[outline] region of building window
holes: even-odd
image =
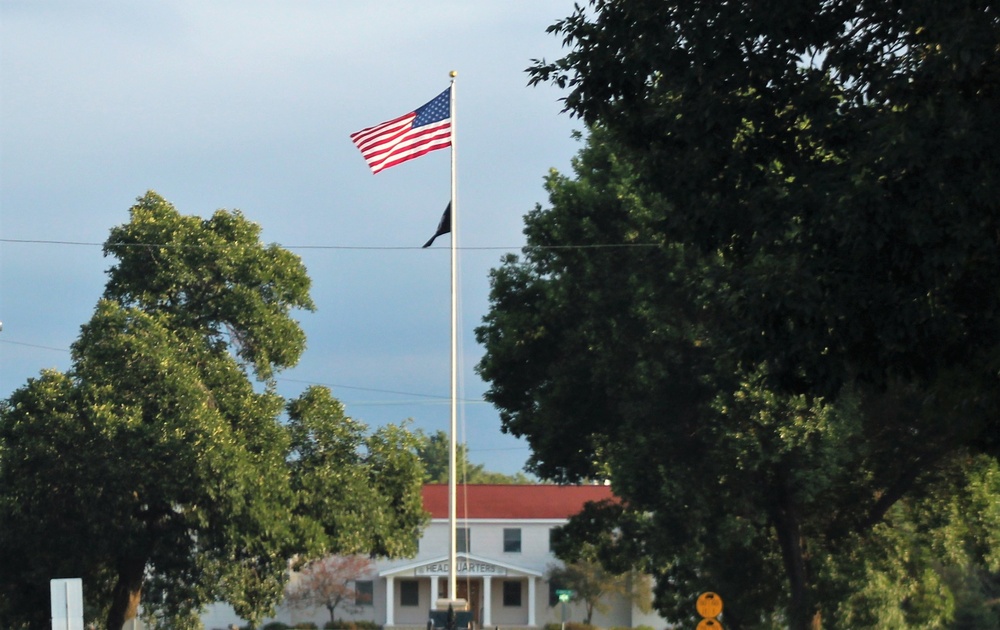
[[[456,551],[460,553],[467,553],[471,552],[471,541],[469,528],[456,528],[455,532],[456,536]]]
[[[553,528],[549,528],[549,545],[548,549],[551,553],[553,550],[554,532],[557,531]]]
[[[521,528],[505,528],[503,531],[503,551],[506,553],[521,553]]]
[[[504,580],[503,583],[503,606],[508,607],[521,607],[521,581]]]
[[[371,606],[373,603],[373,581],[369,580],[360,580],[355,582],[355,605],[360,606]]]
[[[400,606],[410,606],[414,607],[419,606],[419,583],[415,580],[401,580],[399,584],[400,586]]]

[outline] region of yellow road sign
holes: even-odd
[[[723,630],[722,624],[718,621],[714,619],[710,619],[706,618],[701,620],[697,625],[696,630]]]
[[[715,593],[711,592],[705,592],[700,595],[696,602],[696,610],[702,617],[709,618],[714,618],[721,614],[723,607],[723,603],[721,597]]]

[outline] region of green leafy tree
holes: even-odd
[[[429,435],[420,432],[420,444],[418,448],[418,454],[424,466],[425,472],[424,480],[428,483],[447,483],[449,479],[450,444],[448,434],[441,430]],[[456,479],[459,483],[482,484],[523,484],[532,483],[532,479],[522,473],[510,475],[485,470],[485,464],[472,464],[469,460],[465,443],[456,445]]]
[[[634,603],[647,613],[651,608],[651,597],[648,578],[631,571],[623,573],[613,573],[596,561],[581,558],[573,562],[547,567],[547,580],[563,589],[572,591],[571,601],[583,602],[585,609],[584,624],[590,625],[595,611],[605,613],[609,611],[612,598],[621,598]]]
[[[649,190],[665,205],[656,211],[660,230],[687,248],[686,255],[713,259],[713,274],[699,276],[700,290],[712,302],[715,330],[738,359],[753,366],[767,360],[770,378],[786,390],[830,393],[860,379],[885,384],[896,378],[928,381],[958,367],[980,392],[994,384],[999,333],[993,325],[1000,301],[993,279],[998,271],[997,148],[1000,132],[990,121],[1000,102],[1000,16],[989,0],[969,0],[947,6],[933,0],[895,4],[786,1],[762,4],[699,1],[597,0],[551,28],[573,49],[564,59],[532,67],[532,81],[551,81],[570,88],[566,108],[591,124],[606,127]]]
[[[255,624],[281,596],[289,557],[342,551],[398,556],[413,548],[416,529],[425,522],[419,496],[420,470],[411,435],[399,426],[364,435],[364,427],[345,418],[326,392],[311,389],[289,405],[289,423],[280,421],[286,402],[274,392],[274,374],[297,363],[306,339],[291,311],[313,308],[306,271],[297,257],[277,246],[259,243],[260,228],[237,212],[219,210],[209,220],[182,215],[152,191],[131,207],[131,221],[112,230],[104,251],[115,258],[103,297],[72,348],[72,367],[66,372],[46,371],[13,393],[0,410],[0,621],[4,627],[42,627],[48,623],[48,579],[67,575],[84,577],[88,617],[105,616],[108,629],[117,630],[142,606],[148,617],[171,627],[195,627],[197,610],[211,601],[228,600],[239,614]],[[381,517],[359,522],[358,513]]]
[[[482,334],[488,348],[482,367],[510,431],[530,436],[539,472],[572,477],[605,461],[620,494],[643,509],[685,507],[691,524],[676,523],[677,542],[703,536],[705,524],[748,550],[772,528],[787,595],[772,593],[757,602],[787,600],[788,625],[799,629],[820,623],[817,561],[855,536],[870,537],[902,500],[969,453],[997,453],[1000,292],[994,280],[999,270],[998,129],[990,120],[1000,105],[1000,18],[991,2],[972,0],[946,5],[930,0],[900,3],[595,0],[551,27],[571,49],[561,60],[535,63],[531,78],[569,88],[565,104],[614,146],[614,154],[585,161],[579,186],[549,185],[555,212],[529,217],[529,246],[591,247],[581,251],[529,252],[526,270],[509,263],[494,280],[494,309]],[[654,465],[679,455],[659,499],[641,495],[658,486]],[[696,506],[708,496],[727,502],[728,512],[700,514]],[[540,302],[549,313],[538,317],[526,312]],[[738,483],[752,478],[767,494]],[[670,422],[673,431],[649,431]]]
[[[532,82],[549,81],[568,88],[566,108],[592,126],[604,126],[647,189],[657,195],[656,226],[689,255],[713,262],[687,291],[706,295],[719,342],[747,365],[768,364],[768,379],[787,389],[830,394],[859,379],[884,384],[898,378],[930,382],[950,370],[961,369],[975,391],[995,391],[1000,301],[994,280],[999,270],[997,184],[1000,131],[991,121],[1000,104],[1000,17],[992,1],[879,3],[778,1],[765,3],[639,0],[594,0],[551,28],[571,49],[563,59],[531,67]]]
[[[423,509],[421,490],[423,469],[418,454],[419,436],[398,425],[385,425],[369,435],[365,425],[344,415],[343,405],[333,397],[327,388],[313,386],[288,404],[288,431],[291,437],[289,464],[292,488],[299,498],[296,513],[309,524],[305,559],[317,558],[332,550],[340,554],[363,554],[385,557],[410,557],[416,553],[420,531],[429,520]]]
[[[890,571],[927,586],[928,591],[879,595],[914,627],[929,627],[954,615],[946,596],[935,595],[941,569],[927,556],[905,566],[866,565],[868,554],[900,549],[905,539],[892,542],[884,523],[901,525],[920,511],[901,507],[932,488],[942,496],[961,493],[971,481],[959,475],[946,475],[981,450],[995,463],[990,447],[999,391],[978,363],[954,365],[925,378],[900,374],[878,381],[862,378],[843,382],[835,393],[791,386],[804,383],[777,377],[769,360],[751,364],[733,336],[731,317],[748,317],[742,291],[727,282],[733,270],[724,252],[707,252],[675,239],[665,225],[675,209],[644,170],[639,156],[621,147],[607,129],[596,128],[574,163],[575,180],[553,172],[546,182],[552,209],[538,208],[527,216],[525,260],[509,255],[492,276],[491,310],[476,334],[487,350],[478,370],[492,386],[486,396],[499,407],[505,430],[526,437],[533,450],[528,468],[541,477],[565,481],[606,475],[624,502],[592,507],[571,523],[572,540],[595,546],[602,564],[619,572],[633,566],[656,576],[657,608],[675,620],[690,618],[697,593],[708,589],[724,594],[727,627],[818,626],[823,618],[838,628],[841,603],[858,612],[868,604],[849,595],[865,584],[866,571]],[[970,557],[985,567],[1000,520],[988,517],[978,538],[969,533],[967,512],[957,510],[927,524],[976,549]],[[821,358],[803,355],[800,373]]]

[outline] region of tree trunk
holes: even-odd
[[[798,516],[790,496],[785,488],[781,488],[775,505],[772,510],[772,517],[782,554],[783,561],[789,582],[790,600],[788,611],[789,630],[820,630],[820,616],[810,595],[810,587]]]
[[[141,597],[146,561],[141,558],[125,558],[118,561],[118,578],[112,592],[112,600],[107,619],[107,630],[121,630],[125,622],[136,617]]]

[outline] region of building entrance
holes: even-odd
[[[482,603],[482,580],[478,578],[458,578],[456,581],[457,598],[466,600],[469,606],[469,610],[472,614],[471,616],[477,627],[482,627],[482,619],[481,615]],[[441,580],[438,584],[438,598],[445,598],[447,591],[447,580]]]

